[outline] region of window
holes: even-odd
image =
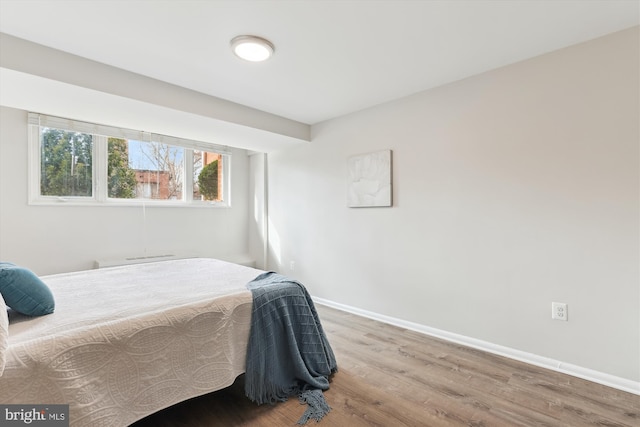
[[[108,194],[110,198],[132,198],[160,200],[182,200],[184,183],[183,176],[185,152],[185,148],[154,142],[145,142],[112,138],[108,138],[108,155],[109,159],[108,176]]]
[[[44,196],[92,197],[93,188],[92,183],[93,169],[92,165],[93,153],[93,136],[88,134],[44,127],[42,128],[40,144],[40,193]]]
[[[219,206],[229,206],[229,168],[230,154],[227,149],[212,144],[75,121],[30,113],[29,117],[30,137],[30,203],[113,204],[137,204],[144,203],[164,205]]]

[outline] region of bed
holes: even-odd
[[[69,404],[71,426],[126,426],[150,414],[184,400],[227,387],[245,370],[247,345],[251,326],[252,294],[246,285],[264,271],[213,259],[183,259],[45,276],[41,279],[48,285],[55,297],[55,313],[29,318],[9,309],[8,338],[3,349],[5,364],[0,381],[0,402],[7,404]]]

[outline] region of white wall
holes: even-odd
[[[249,202],[249,208],[250,212],[248,225],[249,239],[249,254],[251,259],[255,260],[255,268],[266,269],[265,244],[268,239],[267,232],[267,215],[265,202],[266,198],[265,175],[267,153],[252,153],[249,158],[249,193],[251,196]]]
[[[14,262],[30,268],[40,275],[93,268],[95,259],[108,259],[128,256],[153,255],[172,253],[197,255],[231,259],[248,253],[248,158],[245,150],[233,150],[231,183],[232,208],[146,207],[105,207],[32,206],[27,204],[27,112],[1,106],[0,111],[0,260]]]
[[[324,299],[554,359],[634,381],[640,380],[639,167],[639,33],[634,28],[311,127],[313,143],[269,155],[270,266],[303,281],[313,295]],[[347,209],[346,204],[346,157],[382,149],[394,150],[394,207],[388,208]],[[569,303],[569,322],[551,321],[551,301]]]

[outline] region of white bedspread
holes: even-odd
[[[5,370],[0,379],[0,403],[70,404],[70,425],[75,426],[125,426],[147,415],[181,401],[229,386],[245,370],[245,358],[251,319],[252,296],[245,285],[263,271],[212,259],[192,259],[160,262],[41,277],[51,289],[56,300],[56,313],[38,318],[27,318],[10,311],[9,338]]]

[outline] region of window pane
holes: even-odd
[[[135,198],[169,200],[182,200],[183,194],[184,148],[159,143],[128,140],[128,167],[133,171],[136,184],[135,193]]]
[[[137,184],[135,171],[129,165],[129,141],[125,139],[113,138],[108,138],[108,198],[136,198],[136,188]]]
[[[92,148],[93,144],[92,135],[76,132],[66,131],[60,129],[41,127],[41,170],[40,187],[41,195],[47,196],[92,197]]]
[[[223,165],[222,155],[215,153],[194,150],[193,161],[194,161],[193,170],[194,174],[193,178],[194,182],[193,189],[193,200],[218,201],[222,201],[223,197],[222,185],[223,181],[222,175]]]

